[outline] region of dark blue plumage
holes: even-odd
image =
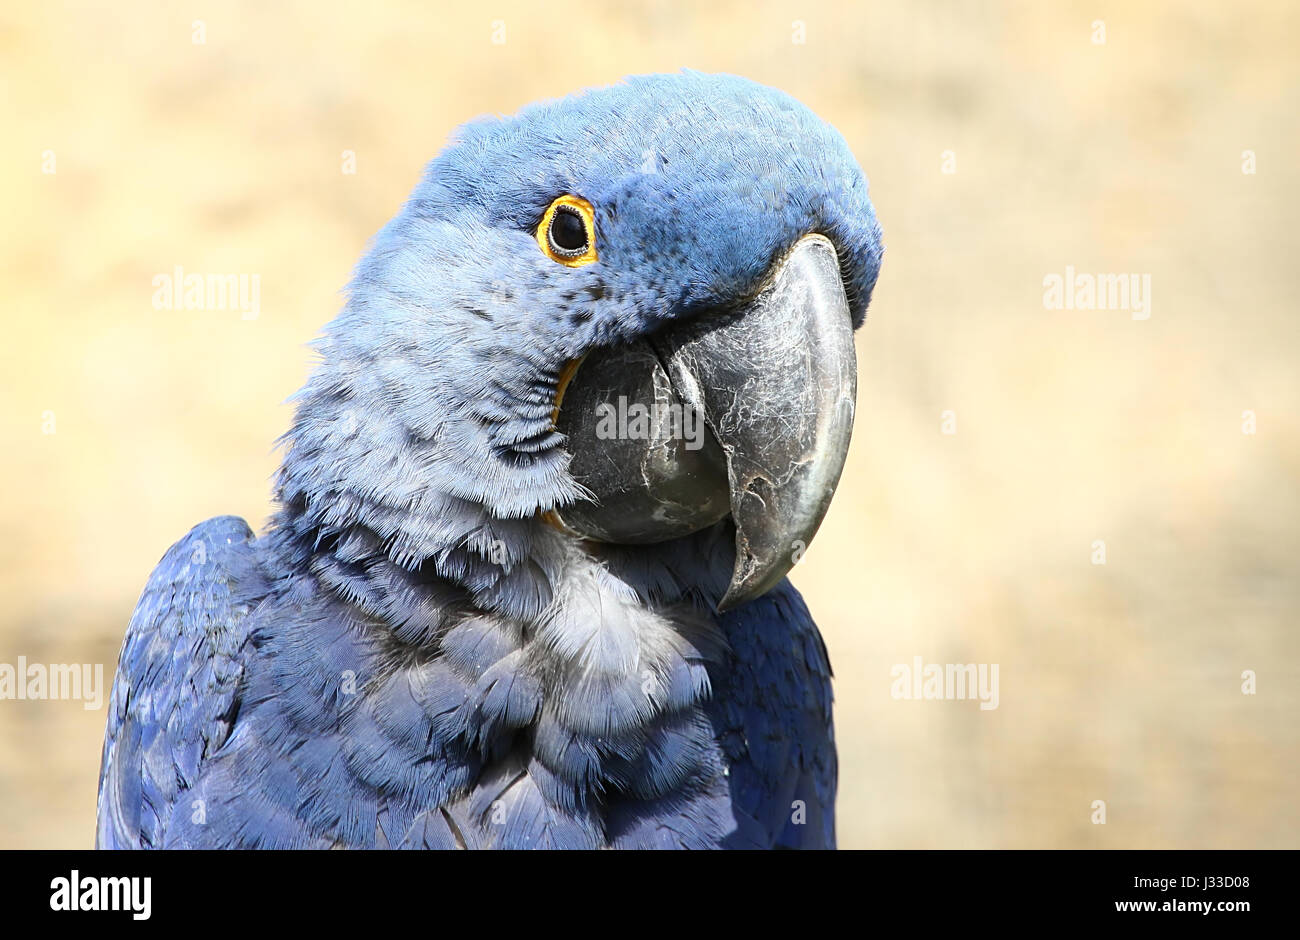
[[[598,345],[629,340],[753,294],[772,262],[812,230],[835,242],[856,326],[864,316],[882,252],[865,180],[840,135],[791,98],[738,78],[687,73],[636,79],[463,128],[358,266],[346,306],[319,343],[322,362],[299,395],[276,493],[281,508],[261,538],[229,516],[202,523],[166,554],[145,589],[124,643],[111,704],[100,785],[98,843],[105,847],[832,847],[836,761],[827,653],[801,598],[788,583],[726,614],[714,614],[736,557],[729,521],[657,546],[614,546],[582,541],[546,522],[543,513],[582,498],[552,416],[563,366]],[[559,193],[577,193],[595,206],[601,260],[584,268],[561,267],[539,252],[532,229]]]

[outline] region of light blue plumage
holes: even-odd
[[[836,771],[827,652],[803,602],[789,583],[722,615],[714,612],[736,560],[729,521],[656,545],[593,544],[548,523],[543,514],[584,497],[552,419],[564,365],[601,345],[624,343],[752,297],[772,265],[808,232],[821,232],[835,244],[855,326],[863,321],[882,251],[865,179],[840,135],[790,97],[739,78],[686,73],[643,77],[463,127],[357,267],[346,306],[318,342],[322,361],[298,396],[276,492],[279,507],[268,531],[256,539],[242,520],[226,516],[200,524],[167,553],[149,581],[126,635],[112,697],[100,780],[98,842],[101,847],[430,848],[833,847]],[[533,233],[549,203],[570,192],[594,206],[600,261],[578,269],[559,265],[540,251]]]

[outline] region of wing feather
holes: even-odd
[[[225,743],[238,712],[240,681],[252,647],[248,615],[268,592],[267,580],[256,558],[253,533],[242,519],[226,515],[201,523],[168,550],[149,579],[133,615],[121,651],[111,699],[102,758],[98,802],[97,846],[101,848],[140,848],[161,846],[170,816],[181,795],[195,783],[201,764]]]

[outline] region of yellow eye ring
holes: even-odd
[[[568,267],[580,267],[597,261],[594,209],[591,204],[580,197],[572,195],[563,195],[556,199],[547,209],[538,226],[535,237],[544,254],[552,260]]]

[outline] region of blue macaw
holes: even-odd
[[[99,847],[386,848],[833,848],[836,769],[828,653],[803,601],[785,577],[821,520],[842,468],[854,406],[853,330],[862,323],[881,261],[881,238],[863,174],[840,134],[787,95],[738,77],[687,73],[640,77],[462,127],[358,265],[344,308],[317,343],[322,360],[299,394],[276,485],[277,511],[261,537],[235,516],[201,522],[166,553],[145,588],[124,640],[111,699],[98,788]]]

